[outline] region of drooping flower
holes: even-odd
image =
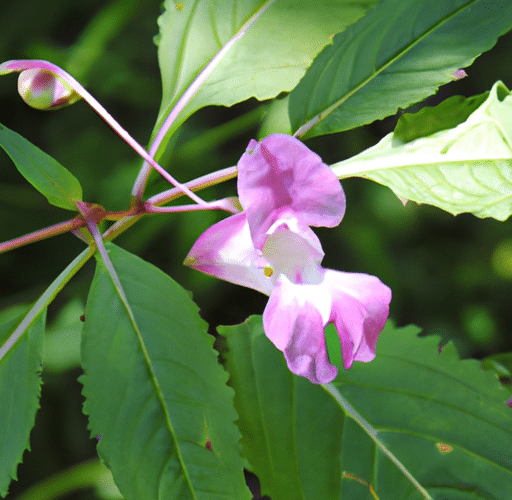
[[[340,338],[344,368],[348,369],[354,361],[369,361],[374,358],[377,338],[387,319],[392,291],[377,278],[366,274],[344,273],[323,268],[321,264],[324,254],[320,242],[310,226],[336,226],[342,219],[345,209],[345,199],[339,180],[327,165],[314,153],[294,137],[276,133],[260,142],[252,141],[238,164],[238,189],[243,212],[231,216],[212,226],[201,235],[188,254],[185,265],[225,280],[260,291],[270,296],[263,315],[265,334],[284,355],[290,370],[295,374],[307,377],[312,383],[328,383],[336,377],[338,369],[329,362],[324,334],[325,325],[334,322]]]

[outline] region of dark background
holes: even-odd
[[[393,289],[391,316],[398,326],[414,323],[423,328],[423,333],[440,335],[444,341],[454,340],[462,357],[480,357],[512,350],[510,297],[512,289],[512,228],[509,221],[482,220],[466,214],[455,217],[431,206],[403,205],[387,187],[356,178],[342,181],[347,197],[347,214],[338,229],[318,229],[326,254],[323,266],[376,275]],[[78,52],[88,28],[110,3],[99,0],[51,0],[4,1],[0,7],[0,61],[19,58],[47,59],[69,70],[141,144],[146,145],[160,105],[160,84],[156,48],[151,38],[157,33],[156,19],[160,12],[160,1],[127,0],[100,25],[95,40],[105,40],[83,60]],[[83,101],[58,111],[42,112],[27,107],[16,93],[17,75],[0,77],[0,122],[22,135],[65,165],[82,182],[85,201],[99,203],[111,211],[128,208],[130,191],[141,161]],[[158,266],[193,293],[204,317],[211,325],[239,323],[250,314],[262,312],[267,298],[256,292],[219,281],[183,267],[181,263],[197,237],[223,214],[197,213],[182,215],[164,215],[143,219],[115,242]],[[50,351],[58,344],[48,344],[41,405],[31,437],[32,453],[26,452],[19,470],[19,482],[12,482],[10,499],[35,482],[80,461],[95,456],[95,440],[89,439],[86,418],[82,414],[76,345],[67,349],[65,341],[58,356]],[[83,243],[69,233],[0,255],[0,309],[34,300],[84,247]],[[0,151],[0,240],[4,241],[73,217],[72,213],[53,207],[20,176],[8,157]],[[453,94],[474,95],[489,89],[498,78],[512,88],[512,37],[508,35],[467,69],[468,77],[445,86],[426,102],[432,105]],[[181,148],[166,166],[181,182],[236,163],[251,137],[257,137],[258,122],[251,127],[198,154]],[[373,144],[395,127],[396,116],[353,131],[316,138],[306,143],[329,164],[347,158]],[[49,309],[49,323],[64,336],[76,337],[94,268],[90,262],[61,293]],[[206,108],[195,114],[184,126],[178,139],[180,144],[255,109],[260,103],[252,100],[229,108]],[[204,192],[207,199],[237,194],[234,181]],[[83,491],[65,497],[79,500],[97,498],[92,491]],[[67,311],[67,323],[63,332],[61,311]],[[153,191],[166,188],[162,182],[150,187]]]

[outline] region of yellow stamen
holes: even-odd
[[[189,256],[188,258],[187,256],[183,263],[186,266],[194,266],[197,262],[197,261],[194,256]]]
[[[267,277],[271,277],[273,275],[273,271],[272,267],[268,266],[265,266],[263,270],[265,276]]]

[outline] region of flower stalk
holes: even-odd
[[[207,203],[179,182],[156,162],[153,158],[107,111],[79,82],[61,68],[47,61],[41,60],[12,60],[0,64],[0,75],[7,74],[13,72],[21,72],[37,70],[53,74],[55,78],[63,83],[64,87],[70,88],[78,95],[83,98],[110,127],[137,153],[150,165],[162,175],[165,179],[195,202],[202,205]],[[57,107],[61,107],[64,103],[59,99]],[[26,92],[28,89],[25,85],[22,89]],[[30,100],[25,101],[30,104]]]

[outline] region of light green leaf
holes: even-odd
[[[238,411],[244,453],[262,483],[262,492],[271,496],[272,500],[288,499],[337,500],[341,498],[371,498],[370,485],[380,500],[413,499],[459,500],[482,499],[507,500],[512,497],[512,411],[505,403],[509,396],[492,373],[482,371],[479,362],[472,360],[460,361],[453,344],[446,345],[440,355],[437,337],[418,338],[416,327],[397,329],[388,323],[377,342],[377,357],[371,363],[355,363],[349,371],[342,368],[334,382],[325,386],[316,386],[288,371],[283,355],[264,336],[260,317],[253,317],[244,324],[220,329],[227,339],[227,366],[235,392],[235,405]]]
[[[429,2],[413,0],[383,0],[378,6],[344,32],[336,36],[333,44],[325,48],[315,60],[304,77],[290,95],[289,110],[293,130],[302,135],[309,131],[308,137],[350,129],[394,114],[400,106],[404,108],[423,99],[436,91],[439,86],[450,81],[455,71],[471,64],[476,57],[493,46],[498,37],[512,28],[512,3],[508,0],[450,0]]]
[[[62,208],[76,211],[75,201],[81,201],[82,195],[82,189],[77,179],[66,169],[55,160],[17,133],[0,124],[0,145],[11,158],[19,172],[40,192],[45,196],[50,204]]]
[[[16,470],[25,450],[30,448],[29,438],[30,432],[34,425],[36,413],[39,407],[39,402],[41,381],[40,374],[42,358],[44,327],[45,328],[46,310],[32,324],[21,341],[9,355],[0,365],[0,427],[3,431],[0,435],[0,495],[3,499],[7,494],[9,485],[12,479],[17,479]],[[25,308],[19,308],[24,311],[3,311],[0,316],[0,343],[3,344],[25,315]]]
[[[469,212],[479,217],[492,217],[504,221],[512,212],[512,96],[502,82],[497,82],[493,87],[486,101],[464,122],[452,129],[438,132],[406,143],[396,138],[393,133],[387,135],[379,143],[356,156],[333,165],[334,172],[341,178],[358,176],[370,179],[390,187],[399,197],[436,206],[453,214]]]
[[[183,121],[195,111],[207,105],[222,105],[229,106],[252,97],[262,100],[272,98],[284,91],[290,91],[298,82],[316,55],[330,40],[330,36],[341,31],[362,16],[367,9],[376,4],[376,0],[338,0],[330,1],[306,0],[299,2],[292,0],[278,0],[273,3],[268,0],[228,0],[221,2],[212,2],[208,0],[181,2],[166,0],[164,4],[166,9],[159,19],[158,55],[162,77],[163,93],[162,103],[155,130],[159,129],[169,113],[200,73],[214,57],[220,54],[232,38],[237,35],[251,16],[262,14],[254,23],[219,60],[213,71],[184,108],[168,133],[168,138]]]
[[[216,353],[212,348],[213,338],[205,333],[206,324],[199,318],[197,308],[186,292],[169,277],[152,265],[112,244],[107,244],[108,255],[120,280],[116,284],[102,262],[98,263],[88,300],[83,333],[82,357],[84,393],[86,397],[85,410],[88,414],[92,435],[102,435],[98,448],[100,455],[111,468],[116,483],[126,500],[155,499],[230,499],[237,500],[250,498],[242,473],[243,462],[239,454],[238,440],[240,436],[233,422],[237,417],[232,404],[233,392],[226,385],[227,375],[218,362]],[[213,450],[206,449],[209,440]]]

